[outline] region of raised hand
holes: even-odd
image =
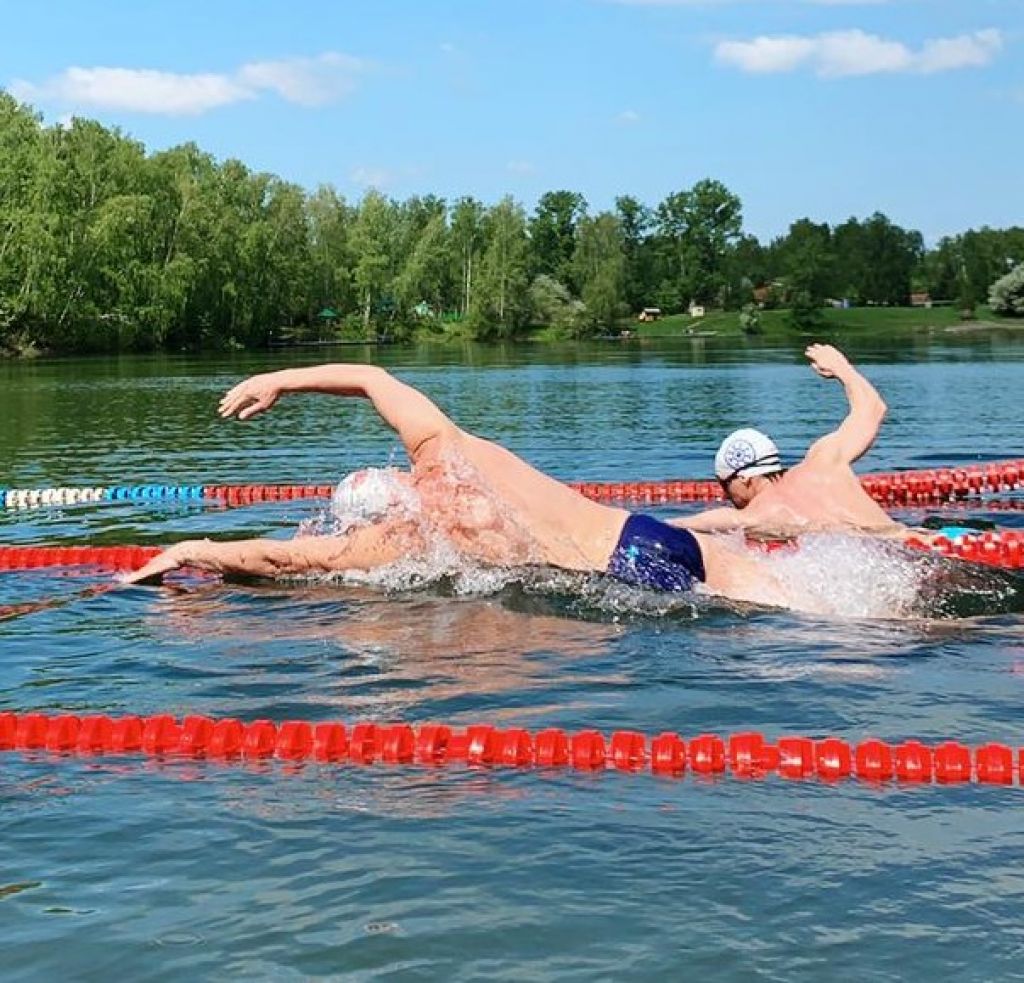
[[[845,370],[850,368],[850,364],[845,355],[833,346],[824,344],[812,344],[807,347],[805,354],[810,361],[812,367],[816,373],[824,378],[833,378],[840,377]]]
[[[284,390],[278,373],[266,373],[253,376],[236,385],[226,393],[220,402],[218,410],[220,416],[224,418],[235,416],[240,420],[245,420],[272,407]]]

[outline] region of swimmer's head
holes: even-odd
[[[778,480],[784,473],[777,446],[768,436],[755,429],[745,428],[731,433],[722,443],[715,457],[715,473],[724,493],[736,508],[744,508],[772,482]]]
[[[368,469],[350,474],[340,482],[333,494],[331,506],[335,519],[349,524],[374,521],[387,515],[400,508],[408,508],[414,504],[416,496],[410,485],[408,475],[391,468],[385,469]]]

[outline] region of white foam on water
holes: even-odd
[[[366,469],[346,476],[334,491],[329,508],[300,524],[299,536],[321,535],[342,536],[355,530],[383,522],[408,521],[415,532],[416,548],[400,561],[370,570],[353,570],[320,576],[315,580],[367,584],[391,591],[415,590],[445,578],[457,594],[494,594],[522,576],[518,568],[484,565],[459,548],[443,529],[438,517],[425,508],[420,493],[412,483],[410,474],[395,467]],[[475,475],[455,465],[442,481],[450,481],[453,506],[460,487],[473,482]]]
[[[899,619],[955,616],[968,602],[974,613],[999,607],[1016,589],[997,572],[911,550],[896,541],[848,534],[806,534],[800,537],[796,549],[775,551],[759,558],[767,573],[779,580],[785,593],[784,606],[806,613],[852,619]]]
[[[383,468],[370,468],[349,474],[341,480],[333,492],[329,508],[300,524],[298,535],[343,535],[353,529],[372,524],[383,519],[419,515],[423,509],[417,492],[409,483],[407,473],[391,466]]]

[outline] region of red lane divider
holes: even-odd
[[[959,537],[954,541],[941,536],[929,541],[911,537],[906,542],[909,547],[945,556],[1006,569],[1024,569],[1024,531],[1000,530]]]
[[[161,548],[132,546],[88,547],[17,546],[13,547],[0,547],[0,571],[65,566],[85,565],[117,571],[130,571],[138,569],[161,552]],[[911,537],[906,545],[919,550],[932,552],[948,557],[1009,569],[1024,569],[1024,530],[1000,530],[962,536],[953,541],[942,537],[929,541]],[[758,549],[782,548],[785,544],[760,543]]]
[[[77,546],[67,547],[30,546],[0,547],[0,570],[18,570],[48,567],[85,565],[118,571],[132,571],[140,568],[162,551],[159,547],[118,546],[106,547]]]
[[[222,501],[229,506],[245,505],[263,502],[284,501],[313,498],[330,498],[334,491],[334,485],[310,485],[226,485],[204,486],[203,497]]]
[[[861,479],[864,488],[880,503],[889,505],[934,503],[944,501],[955,501],[1024,489],[1024,458],[956,468],[913,470],[865,475]],[[720,501],[724,497],[717,481],[669,479],[650,481],[609,482],[569,482],[570,486],[585,496],[598,501],[615,501],[649,504]],[[332,485],[219,485],[204,487],[204,497],[220,500],[230,505],[309,498],[329,498],[333,492]]]
[[[1024,489],[1024,458],[951,469],[930,469],[883,473],[862,476],[861,481],[866,491],[882,504],[925,504],[938,501],[952,501]]]
[[[635,731],[616,731],[608,737],[594,729],[571,733],[553,728],[532,732],[520,728],[500,729],[481,723],[461,730],[438,724],[426,725],[289,721],[278,724],[263,719],[245,723],[236,719],[187,716],[179,720],[170,715],[114,717],[0,713],[0,750],[93,754],[133,754],[243,760],[275,758],[292,761],[438,765],[452,763],[499,767],[569,767],[589,771],[611,769],[681,776],[688,770],[701,775],[757,778],[774,772],[787,779],[819,778],[828,781],[855,778],[876,782],[955,783],[975,781],[988,784],[1024,785],[1024,749],[991,742],[972,749],[952,740],[929,746],[912,739],[895,745],[870,738],[854,744],[832,737],[816,740],[801,736],[785,736],[770,744],[761,733],[702,734],[687,740],[670,731],[652,738]]]

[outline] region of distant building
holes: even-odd
[[[435,317],[436,313],[433,309],[430,304],[425,301],[421,301],[412,309],[415,315],[420,318],[428,318]]]
[[[660,308],[654,307],[644,307],[638,316],[637,321],[644,322],[655,321],[661,318],[662,312]]]
[[[688,309],[689,316],[692,318],[704,318],[706,311],[704,306],[691,302]]]
[[[752,288],[752,294],[753,300],[756,305],[761,308],[772,306],[781,298],[785,295],[786,287],[784,280],[776,279],[768,283]]]
[[[923,291],[921,292],[912,292],[910,295],[910,305],[914,307],[932,308],[933,302],[928,292]]]

